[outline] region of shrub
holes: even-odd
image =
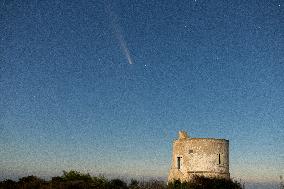
[[[92,180],[92,178],[89,173],[85,174],[79,172],[74,170],[72,170],[68,172],[67,171],[63,171],[63,175],[62,177],[64,181],[76,181],[81,180],[87,182],[91,182]]]
[[[192,180],[190,182],[186,182],[182,183],[178,180],[176,180],[173,182],[168,184],[168,189],[242,189],[241,184],[235,181],[230,180],[226,179],[213,178],[209,178],[201,176],[194,176]]]
[[[128,189],[127,184],[123,181],[119,179],[115,179],[111,180],[109,185],[109,189]]]

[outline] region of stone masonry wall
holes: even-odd
[[[189,138],[185,132],[180,132],[180,136],[178,140],[175,140],[173,144],[172,165],[169,174],[168,180],[170,181],[174,180],[189,181],[193,175],[201,175],[211,177],[230,178],[229,169],[229,141],[224,139],[197,138]]]

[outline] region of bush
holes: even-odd
[[[102,177],[93,177],[93,181],[92,185],[94,189],[104,189],[108,188],[109,182],[106,178],[101,176]]]
[[[123,181],[119,179],[115,179],[111,180],[108,188],[111,189],[128,189],[127,184]]]
[[[41,187],[45,182],[44,180],[32,175],[33,176],[22,177],[24,178],[19,179],[18,185],[19,183],[20,188],[36,189],[40,189],[43,187]]]
[[[68,172],[63,170],[63,176],[52,177],[51,181],[45,181],[35,176],[29,176],[19,179],[19,183],[11,180],[7,180],[0,182],[0,189],[242,189],[240,183],[230,180],[204,177],[196,176],[189,182],[181,182],[177,180],[167,185],[163,181],[153,180],[144,182],[140,182],[132,179],[128,186],[123,180],[118,179],[108,180],[104,177],[91,177],[88,173],[84,174],[77,171],[72,170]]]
[[[139,182],[136,180],[132,179],[130,184],[129,185],[129,189],[139,189]]]
[[[90,173],[84,174],[74,170],[72,170],[68,172],[67,171],[63,171],[63,175],[62,177],[64,181],[76,181],[81,180],[86,182],[90,182],[92,181],[92,177],[88,174]]]
[[[12,180],[9,179],[5,180],[1,182],[0,183],[0,189],[13,189],[17,187],[17,182],[16,182]]]
[[[235,181],[230,180],[226,179],[213,178],[209,178],[201,176],[195,176],[190,182],[186,182],[182,183],[178,180],[175,181],[171,183],[169,183],[168,188],[169,189],[242,189],[241,184]]]

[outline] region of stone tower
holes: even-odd
[[[192,177],[194,175],[223,178],[230,179],[229,166],[229,141],[224,139],[204,138],[190,138],[185,131],[179,131],[179,138],[173,142],[172,164],[170,169],[168,178],[168,182],[175,180],[185,181],[189,181]]]

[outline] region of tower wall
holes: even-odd
[[[224,139],[198,138],[181,137],[181,134],[179,139],[174,141],[173,146],[172,160],[172,164],[168,179],[170,181],[174,180],[189,181],[193,175],[202,175],[208,177],[216,177],[230,179],[229,168],[229,141]],[[182,136],[188,136],[183,134]]]

